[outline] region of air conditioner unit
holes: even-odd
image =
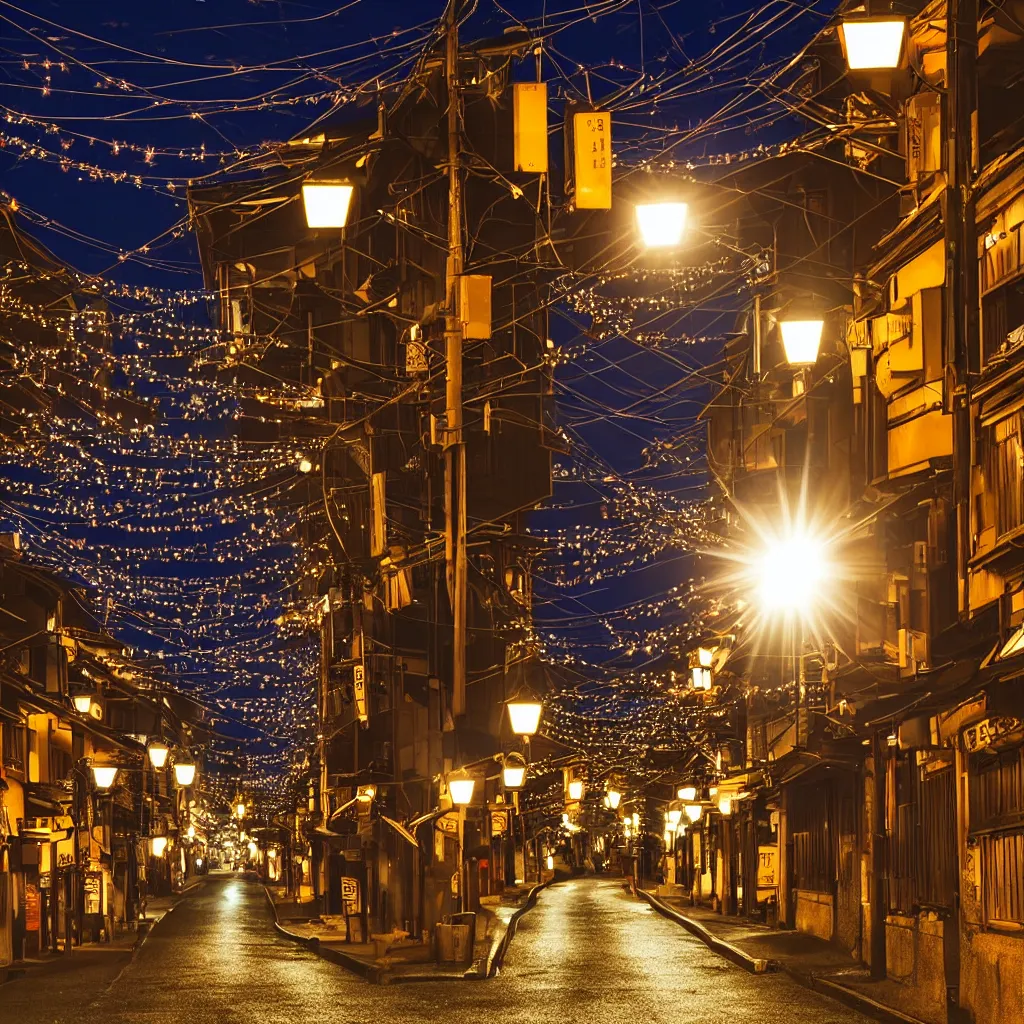
[[[898,629],[898,637],[899,667],[910,669],[926,668],[928,663],[928,637],[925,633],[909,629]]]

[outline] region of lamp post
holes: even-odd
[[[898,68],[901,62],[906,31],[906,19],[892,14],[873,16],[869,14],[843,16],[839,26],[839,34],[848,69],[854,71],[892,70]]]
[[[465,809],[471,803],[475,786],[475,779],[463,770],[448,777],[447,785],[452,804],[459,808],[458,833],[457,837],[458,855],[458,898],[456,902],[457,912],[461,912],[464,908],[465,865],[463,861]]]
[[[512,841],[513,885],[519,880],[518,864],[517,831],[522,828],[523,848],[523,870],[522,875],[524,882],[526,877],[526,845],[525,823],[520,812],[519,793],[525,783],[527,768],[525,759],[520,753],[512,752],[503,759],[502,778],[504,788],[512,794],[512,819],[510,823],[509,833]]]

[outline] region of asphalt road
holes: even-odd
[[[236,877],[212,877],[159,922],[132,962],[94,972],[16,981],[0,988],[0,1024],[360,1024],[433,1022],[523,1024],[765,1024],[866,1024],[867,1018],[799,986],[782,975],[752,976],[717,956],[686,931],[625,894],[614,880],[583,879],[550,887],[522,919],[500,977],[486,982],[445,982],[374,986],[277,935],[261,887]]]

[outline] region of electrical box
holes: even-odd
[[[514,170],[534,173],[545,173],[548,169],[547,92],[546,83],[515,83],[513,96],[514,104]]]
[[[612,195],[611,114],[603,110],[573,114],[573,129],[575,206],[578,209],[612,209]]]
[[[491,277],[487,275],[460,275],[459,280],[459,312],[463,338],[473,340],[483,340],[491,338]]]
[[[906,136],[907,175],[910,182],[915,184],[920,177],[942,169],[942,125],[941,96],[935,92],[926,91],[914,95],[907,101],[905,126]]]

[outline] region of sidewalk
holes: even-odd
[[[905,1024],[946,1024],[946,1015],[922,1000],[915,988],[888,979],[872,980],[868,969],[827,941],[794,930],[780,930],[721,915],[705,907],[691,905],[688,898],[659,896],[649,891],[638,890],[638,894],[656,910],[685,927],[714,950],[750,972],[782,971],[803,985],[831,996],[876,1019]]]
[[[109,942],[90,942],[74,946],[69,956],[62,949],[55,953],[45,952],[38,956],[15,961],[5,967],[0,967],[0,984],[25,980],[29,981],[44,977],[88,970],[92,968],[111,969],[130,958],[139,946],[144,942],[153,926],[169,912],[189,890],[199,883],[194,883],[180,893],[165,897],[151,898],[147,901],[146,920],[140,920],[135,930],[127,930]]]
[[[265,890],[275,916],[275,927],[282,935],[306,946],[323,958],[343,966],[375,984],[449,980],[482,980],[494,976],[498,971],[520,916],[534,905],[536,894],[544,885],[507,889],[501,899],[480,908],[477,914],[477,931],[472,960],[469,964],[437,963],[433,947],[410,939],[403,939],[389,946],[383,955],[378,955],[377,943],[351,943],[345,941],[344,929],[330,920],[307,916],[309,905],[282,898],[267,886]]]

